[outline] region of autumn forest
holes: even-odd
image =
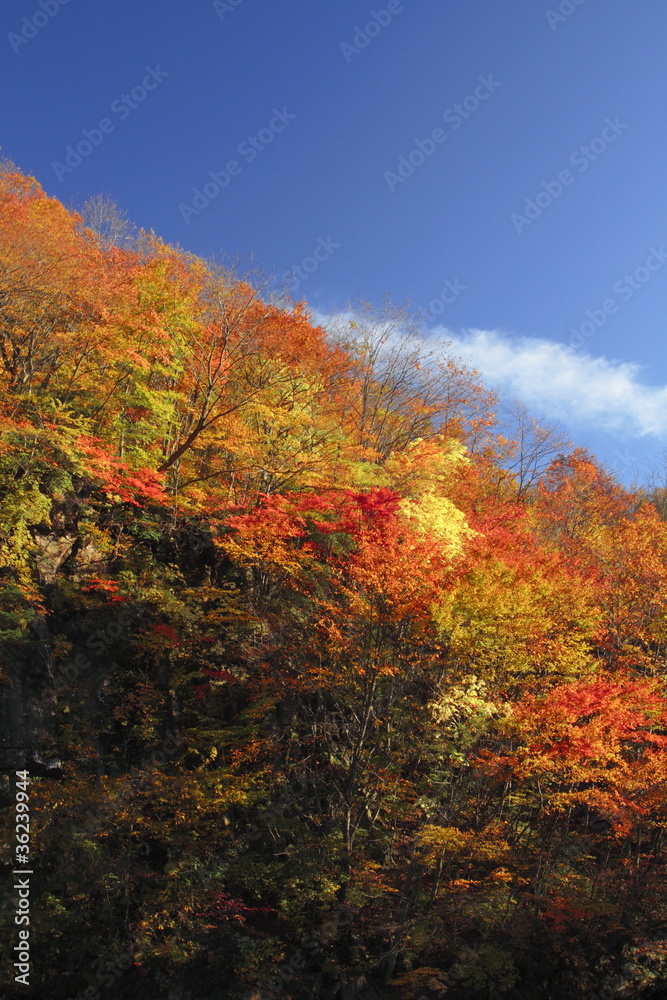
[[[663,997],[667,974],[667,495],[663,489],[626,489],[599,461],[499,397],[401,306],[357,303],[319,325],[308,308],[237,268],[198,258],[150,233],[129,231],[109,207],[75,211],[47,195],[35,180],[5,162],[0,171],[0,731],[2,741],[3,951],[4,996],[88,1000],[337,1000],[559,1000]],[[31,987],[15,983],[13,875],[15,772],[30,772]]]

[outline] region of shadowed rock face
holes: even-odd
[[[47,624],[39,619],[31,622],[30,629],[32,642],[25,644],[4,667],[5,682],[0,685],[0,773],[27,768],[35,775],[56,774],[60,771],[60,761],[51,757],[47,749],[50,745],[50,720],[53,697],[52,684],[51,637]],[[98,575],[107,568],[104,556],[89,537],[81,538],[75,534],[38,534],[34,534],[35,550],[34,561],[40,586],[48,591],[65,565],[68,577],[78,582]]]
[[[34,700],[30,697],[28,672],[26,665],[15,662],[5,671],[7,678],[0,693],[0,769],[9,771],[27,766],[27,760],[32,742],[32,735],[30,721],[30,709]]]
[[[48,655],[48,631],[42,621],[31,629],[41,633],[34,645],[34,655],[29,658],[17,656],[5,669],[7,679],[0,689],[0,771],[12,771],[27,768],[33,774],[41,775],[59,773],[61,761],[45,758],[44,747],[48,745],[49,735],[50,697],[45,683],[48,679],[49,670]]]

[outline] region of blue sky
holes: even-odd
[[[667,447],[667,352],[664,335],[667,292],[667,235],[664,130],[667,82],[664,53],[667,18],[665,0],[557,0],[377,0],[201,0],[9,0],[0,11],[1,152],[38,178],[48,192],[71,204],[99,192],[109,193],[137,224],[202,255],[254,256],[257,266],[279,276],[302,268],[296,294],[324,313],[357,296],[380,303],[386,293],[427,313],[434,335],[446,335],[486,378],[525,400],[537,416],[561,419],[576,443],[590,446],[628,482],[644,473],[644,463]]]

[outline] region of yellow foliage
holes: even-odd
[[[401,501],[400,507],[403,514],[408,520],[416,522],[419,531],[441,542],[445,542],[451,555],[458,555],[462,552],[465,539],[475,534],[467,525],[465,516],[449,499],[427,491],[416,501],[408,499]]]
[[[421,831],[418,838],[418,843],[424,850],[424,858],[426,862],[434,863],[444,856],[453,855],[462,850],[468,845],[471,835],[452,827],[443,827],[433,824],[428,824]]]

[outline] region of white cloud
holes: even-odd
[[[472,329],[458,334],[440,325],[427,330],[427,340],[444,341],[451,345],[447,350],[477,370],[486,385],[523,401],[536,416],[559,421],[573,431],[603,431],[622,438],[667,438],[667,386],[654,386],[642,381],[644,369],[640,364],[592,356],[563,344],[538,338],[516,337],[498,331]],[[325,328],[330,326],[332,314],[314,312],[314,321]],[[359,319],[355,311],[349,308],[337,316],[346,320]],[[400,327],[395,330],[390,322],[390,342],[399,339]]]
[[[641,379],[642,367],[636,364],[590,356],[561,344],[536,338],[513,338],[495,331],[470,330],[461,337],[441,327],[430,330],[430,335],[451,341],[453,352],[477,369],[485,382],[517,397],[550,419],[557,419],[570,426],[585,424],[592,428],[634,437],[667,436],[667,386],[658,387],[645,384]]]

